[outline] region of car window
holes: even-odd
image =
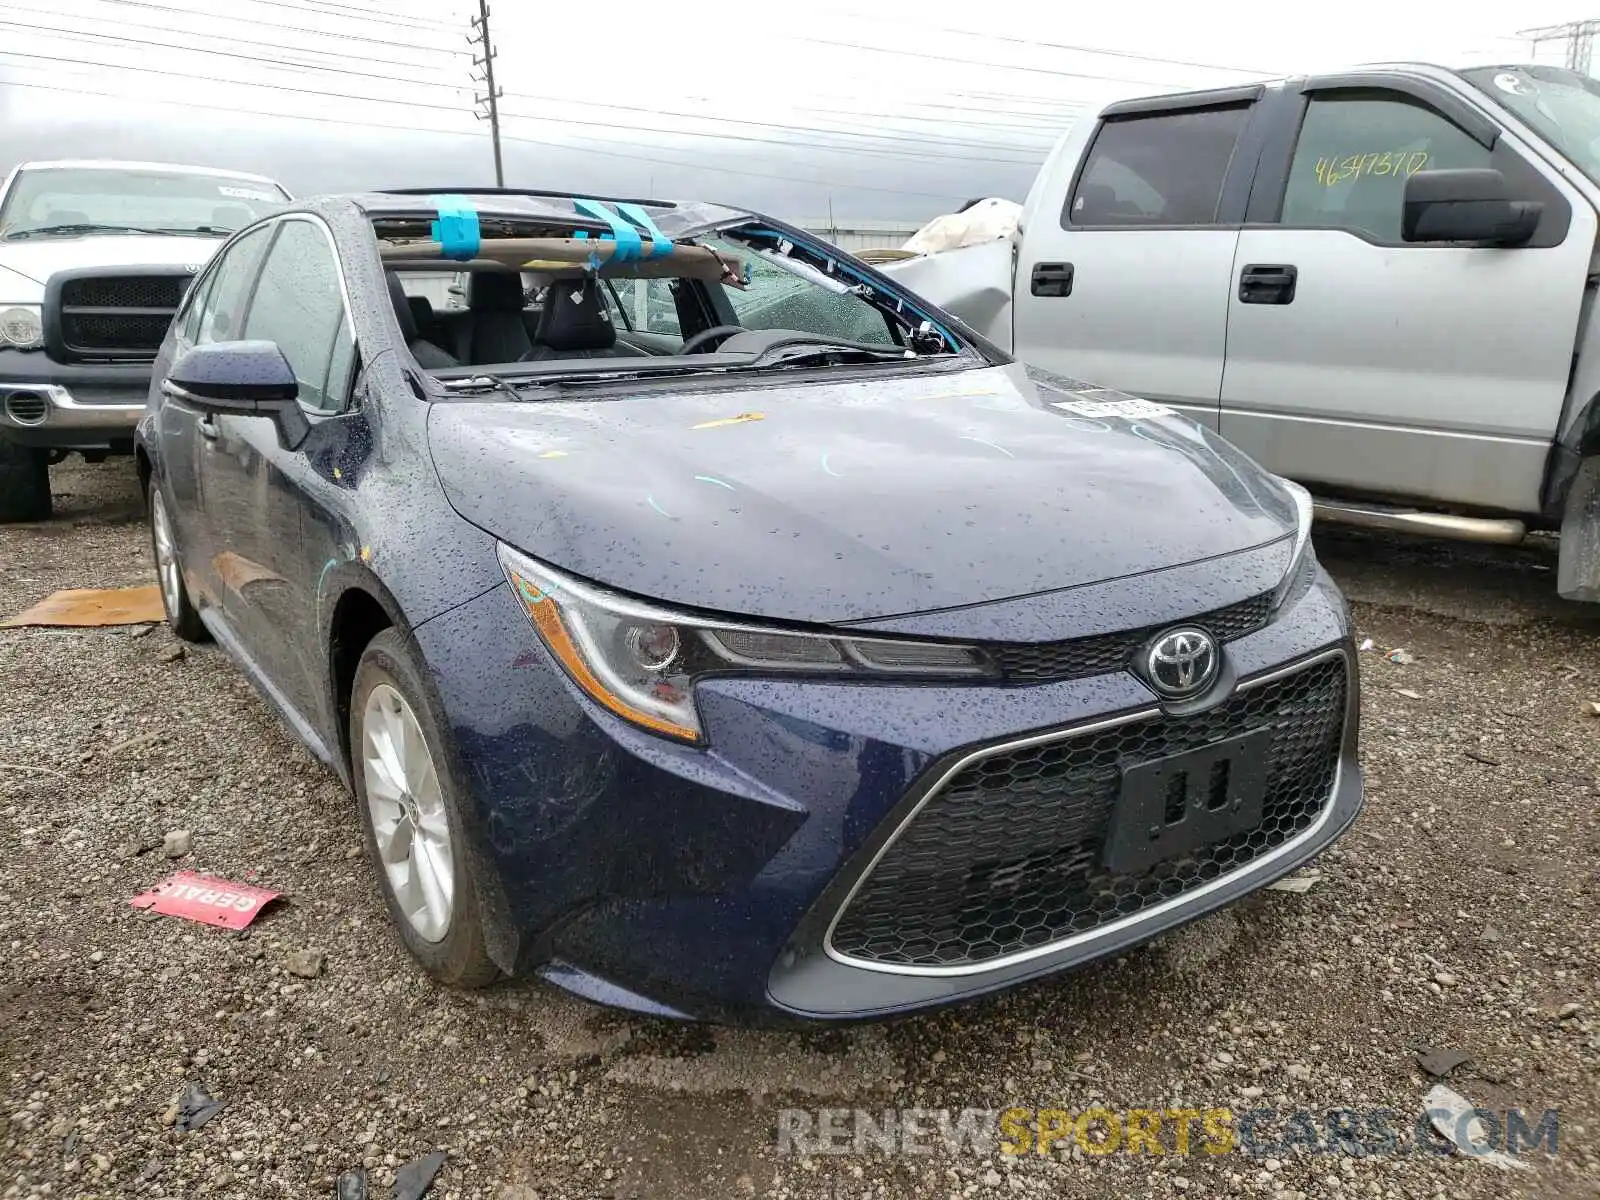
[[[1202,225],[1215,223],[1225,175],[1249,111],[1248,104],[1115,118],[1108,120],[1096,136],[1079,179],[1062,216],[1062,225]]]
[[[1393,92],[1313,97],[1308,105],[1291,165],[1280,221],[1285,226],[1344,228],[1364,232],[1381,241],[1400,243],[1403,194],[1406,178],[1422,169],[1485,168],[1496,165],[1491,152],[1435,111]]]
[[[299,384],[299,400],[311,408],[334,412],[343,408],[347,397],[348,375],[343,381],[333,377],[332,370],[346,318],[336,260],[328,238],[318,226],[307,220],[285,220],[263,267],[246,322],[245,337],[274,341],[286,356]]]
[[[198,344],[242,339],[244,311],[263,255],[270,240],[270,229],[262,228],[250,232],[228,246],[210,274],[209,280],[204,286],[204,298],[198,303],[198,320],[193,340]]]
[[[617,315],[622,318],[623,327],[636,331],[682,337],[681,327],[671,287],[672,280],[664,278],[616,278],[609,281]]]
[[[737,323],[747,329],[782,329],[859,342],[890,345],[895,343],[883,311],[848,290],[846,279],[800,273],[801,266],[789,268],[768,257],[752,253],[748,247],[716,238],[705,238],[702,243],[745,260],[749,269],[749,284],[744,288],[722,287]]]

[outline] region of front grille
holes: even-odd
[[[935,968],[977,964],[1041,947],[1131,916],[1249,863],[1309,828],[1330,798],[1340,750],[1347,684],[1345,658],[1340,654],[1236,694],[1208,712],[1180,717],[1154,715],[1109,728],[995,753],[964,766],[917,811],[847,903],[830,936],[833,948],[844,956],[888,966]],[[1134,874],[1116,875],[1101,866],[1122,769],[1259,730],[1270,730],[1263,820],[1252,828]]]
[[[78,306],[97,308],[155,308],[176,309],[181,300],[188,281],[188,276],[150,276],[92,277],[73,278],[62,284],[62,304],[69,307]]]
[[[190,280],[187,272],[156,275],[74,275],[61,281],[59,295],[59,342],[70,358],[152,358],[157,353]]]
[[[1137,650],[1160,630],[1176,623],[1172,621],[1163,625],[1048,643],[995,643],[986,647],[1008,683],[1036,683],[1060,681],[1103,674],[1129,668]],[[1184,623],[1197,625],[1208,630],[1220,642],[1234,640],[1264,627],[1270,616],[1272,594],[1267,593],[1196,617]]]

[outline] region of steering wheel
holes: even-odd
[[[743,327],[735,325],[718,325],[698,332],[685,340],[679,350],[678,354],[689,354],[699,352],[712,352],[706,348],[714,339],[719,343],[735,335],[746,331]]]

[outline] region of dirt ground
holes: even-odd
[[[1472,551],[1343,535],[1318,541],[1375,650],[1362,655],[1367,809],[1303,895],[1271,890],[1122,957],[980,1004],[893,1024],[800,1034],[756,1033],[640,1020],[594,1008],[535,981],[459,995],[431,985],[390,936],[352,804],[213,647],[172,659],[168,632],[0,630],[0,1197],[333,1197],[338,1174],[365,1163],[375,1196],[389,1196],[396,1168],[434,1149],[449,1155],[429,1195],[466,1198],[940,1197],[955,1196],[1600,1197],[1600,875],[1600,717],[1600,620],[1556,600],[1548,551]],[[1008,1154],[991,1145],[917,1154],[779,1152],[784,1109],[919,1110],[1083,1109],[1215,1109],[1294,1111],[1392,1109],[1396,1153],[1316,1153],[1303,1146],[1205,1153],[1196,1127],[1191,1153],[1096,1153],[1068,1138],[1059,1154]],[[0,528],[0,617],[64,587],[129,585],[154,578],[131,466],[125,461],[57,469],[58,518],[44,525]],[[1463,1052],[1446,1083],[1487,1110],[1558,1111],[1558,1153],[1523,1152],[1520,1170],[1438,1153],[1412,1130],[1432,1079],[1415,1057],[1422,1047]],[[289,896],[242,935],[135,912],[126,901],[178,866],[261,883]],[[226,1105],[207,1125],[179,1133],[173,1106],[190,1081]],[[163,835],[188,829],[193,851],[177,864],[164,857]],[[320,975],[291,974],[291,953],[325,955]]]

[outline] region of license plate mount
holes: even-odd
[[[1113,811],[1103,859],[1105,869],[1116,874],[1139,874],[1167,859],[1210,845],[1260,824],[1263,816],[1271,729],[1261,729],[1185,752],[1122,767],[1119,797]]]

